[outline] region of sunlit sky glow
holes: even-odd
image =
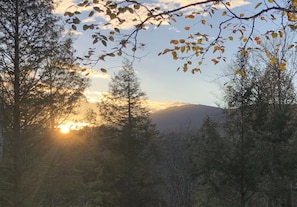
[[[221,77],[228,64],[219,64],[215,66],[211,63],[205,63],[203,72],[194,75],[189,72],[185,73],[175,70],[180,66],[181,62],[172,60],[171,56],[158,56],[157,54],[165,48],[169,46],[170,39],[178,38],[182,38],[188,35],[188,32],[183,29],[186,26],[184,21],[179,21],[175,25],[163,25],[157,29],[151,28],[146,31],[140,32],[139,37],[139,42],[144,42],[147,46],[137,53],[143,58],[135,60],[133,67],[137,71],[137,75],[141,82],[141,88],[148,96],[152,106],[160,106],[162,109],[175,104],[188,103],[215,106],[222,103],[223,97],[221,93],[224,81]],[[85,93],[88,99],[93,102],[100,98],[102,93],[108,91],[108,84],[110,81],[110,77],[116,73],[123,64],[121,58],[111,58],[103,62],[98,62],[96,66],[88,70],[89,76],[92,80],[92,85]],[[95,48],[99,50],[104,49],[101,45],[92,45],[92,41],[90,37],[92,31],[83,32],[79,30],[76,32],[74,46],[79,55],[86,53],[89,48]],[[148,1],[147,5],[152,4],[156,4],[163,8],[171,9],[198,1],[196,0],[155,0]],[[78,0],[63,0],[56,9],[54,13],[62,14],[67,10],[71,10],[75,9],[74,5]],[[239,9],[243,9],[250,4],[248,0],[231,0],[231,5]],[[91,22],[106,21],[103,16],[95,16],[89,19],[83,21]],[[199,29],[199,21],[190,23],[192,28]],[[133,23],[128,21],[124,28],[129,30]],[[102,67],[108,69],[107,75],[99,71]],[[233,51],[227,51],[225,55],[232,57],[235,50]],[[141,18],[145,13],[140,10],[139,15]],[[82,11],[87,11],[91,8],[83,8]],[[213,19],[212,22],[219,22],[219,20]],[[127,16],[127,19],[132,18]]]

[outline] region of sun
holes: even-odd
[[[64,134],[68,134],[70,131],[70,130],[69,126],[63,125],[58,128],[60,128],[60,132]]]

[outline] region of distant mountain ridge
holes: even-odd
[[[192,131],[197,130],[201,127],[205,119],[209,117],[216,121],[221,122],[223,114],[223,109],[216,107],[202,105],[186,104],[186,105],[170,107],[166,109],[158,111],[152,114],[152,119],[154,124],[156,124],[158,130],[161,132],[173,131],[188,130]]]

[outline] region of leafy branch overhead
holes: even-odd
[[[67,21],[75,31],[79,25],[83,31],[92,30],[93,44],[100,44],[106,48],[97,58],[104,61],[106,57],[111,57],[120,56],[124,53],[129,54],[135,57],[138,49],[146,44],[138,42],[139,31],[146,30],[151,26],[157,28],[169,24],[173,26],[180,22],[184,25],[183,29],[186,31],[187,35],[178,39],[168,39],[168,45],[159,55],[171,54],[173,60],[183,60],[182,67],[184,73],[189,70],[193,73],[200,71],[204,64],[210,62],[217,64],[222,61],[226,61],[225,51],[234,51],[234,47],[243,54],[247,56],[252,50],[261,50],[263,40],[268,39],[281,38],[285,38],[285,33],[295,31],[297,27],[296,23],[297,19],[297,0],[291,0],[287,1],[279,0],[260,0],[253,2],[229,0],[210,0],[198,1],[178,6],[171,9],[166,9],[155,3],[144,3],[138,0],[113,1],[101,0],[86,0],[76,5],[75,11],[66,11]],[[94,23],[90,24],[85,23],[81,18],[91,18],[96,16],[99,20]],[[240,3],[244,4],[248,9],[243,11],[238,8]],[[297,45],[293,44],[286,49],[295,49]],[[80,15],[86,11],[89,12],[87,17]],[[284,62],[279,68],[284,70]],[[262,25],[266,25],[267,29],[263,29]],[[273,60],[274,57],[268,57]]]

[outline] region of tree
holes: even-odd
[[[82,24],[82,30],[94,30],[93,43],[100,43],[105,47],[110,45],[112,49],[102,53],[98,60],[103,60],[107,57],[121,56],[125,51],[134,55],[138,48],[145,44],[137,41],[141,31],[146,30],[151,24],[159,27],[163,24],[174,24],[179,21],[185,21],[184,29],[190,33],[185,37],[179,39],[167,40],[173,47],[166,47],[160,55],[167,54],[171,54],[174,60],[182,59],[185,63],[180,67],[185,71],[191,70],[194,73],[198,71],[203,67],[203,63],[210,60],[215,64],[226,59],[224,52],[237,44],[239,51],[246,55],[253,49],[261,49],[261,42],[267,38],[283,37],[284,30],[289,29],[292,33],[296,28],[296,10],[297,4],[296,0],[260,0],[255,2],[215,0],[193,1],[175,6],[171,9],[166,5],[154,3],[144,3],[140,1],[123,1],[117,2],[111,1],[85,0],[78,4],[78,9],[73,11],[69,10],[64,13],[68,17],[67,22],[72,25],[72,29],[77,29],[77,25]],[[79,17],[81,7],[85,10],[89,10],[89,18],[98,13],[105,21],[102,25],[98,23],[92,24],[82,23]],[[250,4],[249,10],[241,11],[236,8],[240,4]],[[261,27],[262,23],[275,26],[263,31]],[[296,44],[292,44],[286,49],[293,49]],[[133,21],[133,27],[129,26]],[[104,28],[108,28],[105,34]],[[210,56],[206,55],[213,52]]]
[[[293,186],[295,181],[296,166],[292,163],[296,162],[296,153],[292,150],[296,145],[295,128],[295,107],[296,95],[294,87],[295,64],[295,55],[286,49],[289,42],[286,37],[265,42],[264,51],[255,51],[247,57],[240,52],[231,66],[231,77],[225,90],[228,107],[223,125],[218,127],[210,120],[206,120],[202,128],[193,141],[193,150],[196,155],[197,170],[200,174],[205,184],[199,189],[201,201],[208,205],[229,206],[293,206]],[[286,58],[286,70],[281,66]],[[274,59],[266,59],[268,53]]]
[[[106,200],[114,203],[105,205],[127,206],[131,207],[136,206],[153,206],[158,205],[159,199],[156,191],[157,179],[158,175],[155,172],[156,168],[157,146],[156,144],[157,132],[151,121],[149,111],[144,107],[145,93],[141,91],[139,82],[131,65],[126,64],[113,78],[109,86],[109,94],[105,95],[99,105],[101,116],[106,125],[110,127],[109,136],[107,140],[106,148],[109,155],[109,162],[106,163],[103,173],[103,179],[105,182],[106,190],[111,197]]]
[[[166,206],[177,207],[190,207],[195,206],[196,200],[195,190],[197,189],[198,184],[197,177],[193,171],[195,163],[193,163],[191,147],[191,141],[193,134],[185,130],[185,132],[169,132],[164,135],[164,140],[162,143],[163,149],[161,165],[163,177],[163,185],[162,185],[164,189],[162,195],[166,202]]]
[[[291,149],[295,144],[295,112],[294,105],[296,100],[296,96],[293,79],[296,72],[294,67],[296,59],[294,54],[286,49],[289,42],[287,37],[265,42],[265,46],[266,50],[252,54],[251,61],[247,61],[242,66],[236,67],[237,73],[244,72],[244,75],[240,74],[232,80],[228,90],[229,95],[228,102],[235,106],[235,114],[241,118],[237,121],[230,123],[239,123],[232,128],[236,128],[239,125],[243,126],[237,130],[242,132],[243,138],[247,136],[251,137],[247,143],[254,143],[254,148],[258,150],[256,155],[259,166],[266,166],[262,170],[258,181],[261,187],[257,187],[259,191],[264,192],[265,201],[271,205],[280,205],[285,204],[288,206],[293,206],[292,191],[292,183],[296,183],[293,175],[296,169],[293,164],[296,159],[296,155]],[[264,57],[270,54],[272,58],[268,60]],[[282,65],[286,59],[286,70]],[[255,150],[250,149],[247,154]],[[247,64],[250,69],[246,68]],[[229,122],[228,126],[232,126]]]
[[[6,173],[2,178],[9,184],[7,190],[0,193],[6,195],[2,203],[7,206],[24,206],[30,193],[25,191],[26,184],[25,179],[26,171],[36,165],[30,153],[37,146],[38,147],[43,138],[41,134],[46,131],[42,131],[50,126],[54,127],[54,120],[58,121],[58,117],[67,114],[72,110],[79,99],[83,96],[82,92],[88,85],[88,79],[80,75],[81,70],[78,66],[74,64],[75,59],[73,55],[72,42],[70,38],[62,38],[61,33],[64,29],[57,24],[59,19],[52,14],[53,2],[49,1],[36,0],[32,1],[26,0],[17,0],[13,1],[0,1],[1,18],[0,23],[0,76],[1,92],[0,96],[1,106],[1,124],[4,140],[4,153],[3,157],[7,160],[2,163],[4,168],[10,169],[10,173]]]

